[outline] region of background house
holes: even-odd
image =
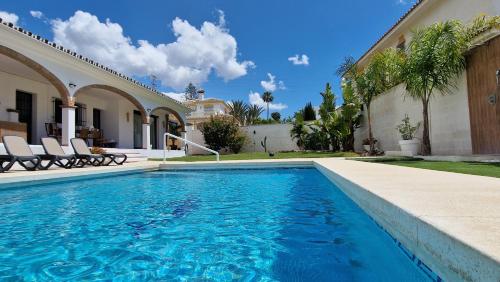
[[[228,106],[225,101],[220,99],[214,98],[205,98],[205,91],[201,88],[198,92],[199,98],[194,100],[188,100],[183,103],[192,110],[191,112],[186,115],[188,125],[188,129],[194,130],[198,128],[198,125],[204,122],[209,121],[212,116],[220,116],[229,115],[229,110]]]

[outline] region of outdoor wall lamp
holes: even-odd
[[[68,83],[70,84],[68,84],[71,89],[75,88],[77,85],[75,83],[71,82]]]

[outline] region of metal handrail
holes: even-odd
[[[175,135],[170,133],[164,133],[164,137],[163,140],[164,144],[163,151],[164,153],[163,162],[166,162],[167,141],[167,138],[165,138],[166,136],[181,140],[186,143],[194,146],[212,153],[216,155],[216,161],[218,162],[220,161],[219,154],[217,151],[210,149],[199,144],[193,142],[181,137]]]

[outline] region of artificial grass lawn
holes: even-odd
[[[500,178],[500,163],[471,162],[459,162],[437,161],[427,161],[419,159],[397,159],[381,158],[379,159],[356,159],[358,160],[381,163],[385,164],[402,166],[443,171],[475,175],[486,176]]]
[[[356,157],[359,155],[357,153],[349,152],[281,152],[275,153],[274,157],[270,157],[267,153],[261,152],[257,152],[253,153],[244,153],[234,154],[220,155],[220,161],[229,160],[243,160],[266,159],[278,159],[301,158],[314,158],[337,157]],[[184,161],[188,162],[205,161],[215,161],[215,155],[211,155],[201,155],[172,158],[167,159],[167,161]],[[149,159],[152,160],[163,160],[161,159]]]

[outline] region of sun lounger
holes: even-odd
[[[45,137],[40,139],[43,147],[46,154],[40,157],[44,160],[49,160],[53,164],[57,165],[59,167],[68,169],[72,168],[76,161],[76,158],[74,154],[66,154],[63,149],[58,142],[56,138],[50,137]]]
[[[0,173],[3,172],[7,171],[12,167],[15,162],[15,159],[12,157],[8,155],[0,155]]]
[[[12,162],[16,162],[20,165],[27,170],[32,171],[38,169],[44,170],[49,168],[53,164],[51,163],[43,166],[41,157],[34,154],[26,141],[22,137],[16,136],[5,136],[2,138],[6,150],[10,157]]]
[[[111,165],[109,164],[114,163],[118,165],[122,165],[126,160],[127,156],[123,154],[107,154],[109,153],[101,154],[92,154],[90,150],[84,140],[79,138],[74,138],[70,140],[75,152],[75,155],[78,160],[77,166],[82,166],[87,164],[97,166],[101,165],[106,166]]]

